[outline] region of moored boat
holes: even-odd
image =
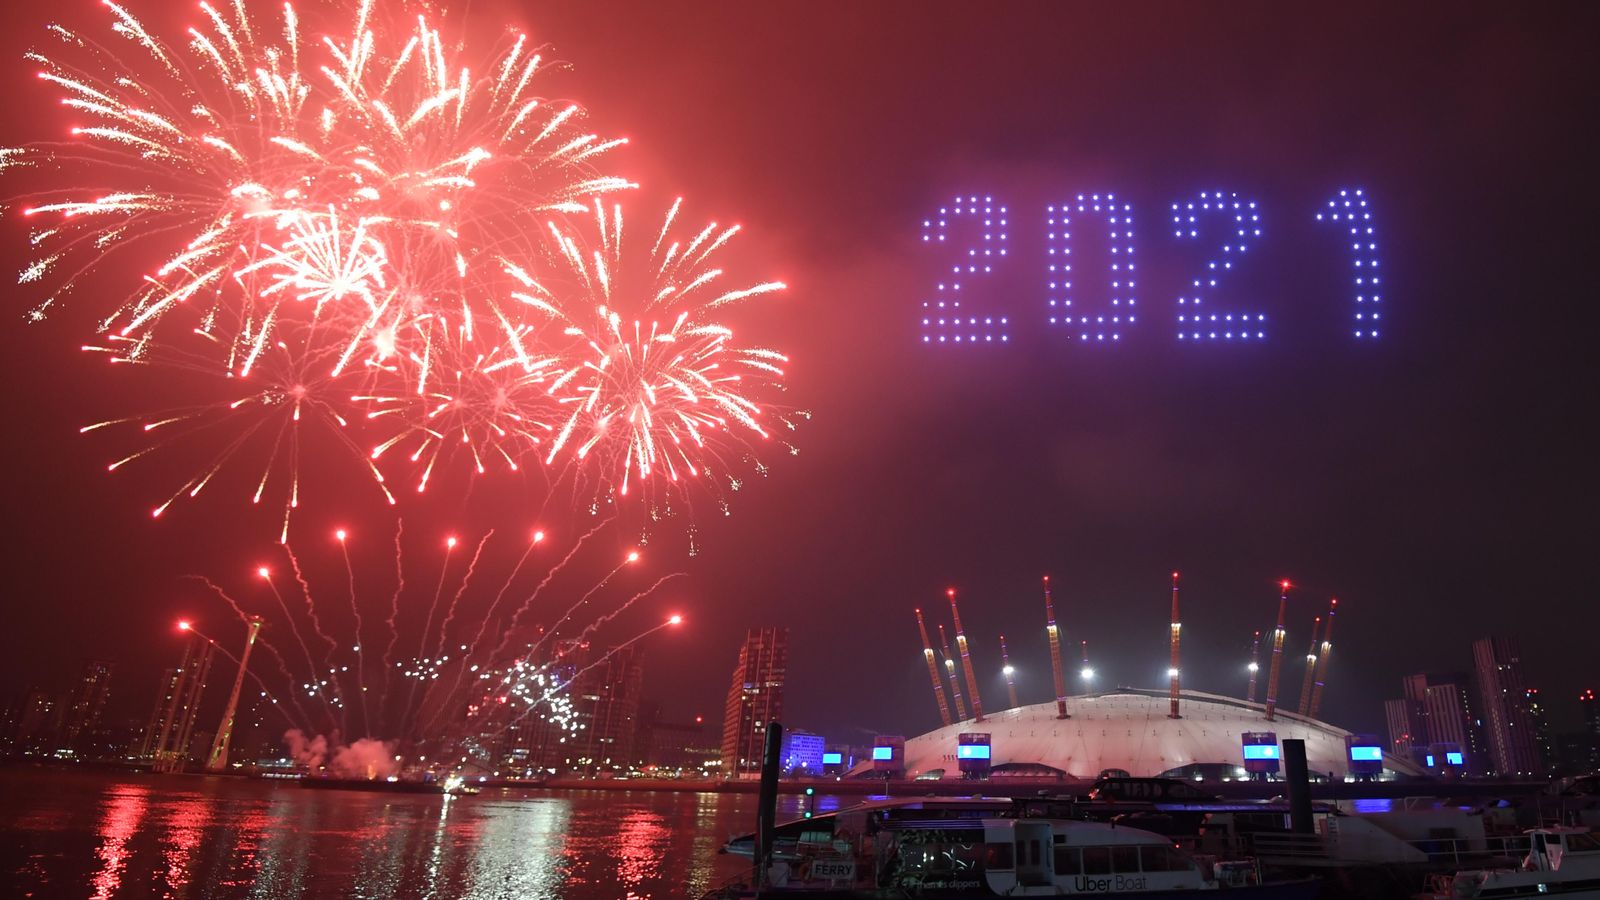
[[[1498,900],[1519,900],[1525,898],[1559,897],[1568,900],[1600,900],[1600,840],[1586,829],[1574,827],[1549,827],[1529,830],[1529,851],[1518,868],[1493,868],[1466,870],[1433,879],[1424,897],[1440,900],[1466,900],[1470,898],[1494,898]]]
[[[832,813],[787,823],[774,830],[772,854],[762,894],[786,893],[845,898],[1107,895],[1148,899],[1185,896],[1199,890],[1228,890],[1231,896],[1292,900],[1314,898],[1320,883],[1314,879],[1265,883],[1252,860],[1219,861],[1190,855],[1159,834],[1111,823],[1019,815],[1011,800],[977,797],[875,800]],[[727,852],[754,857],[754,834],[729,841]]]

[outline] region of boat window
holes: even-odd
[[[985,870],[1008,870],[1015,868],[1013,849],[1010,843],[986,843]]]
[[[1112,847],[1112,867],[1114,872],[1123,873],[1137,873],[1139,869],[1139,847],[1134,845]]]
[[[1147,845],[1140,847],[1140,859],[1142,870],[1146,872],[1187,871],[1190,867],[1188,860],[1172,848],[1164,845]]]
[[[1582,833],[1570,833],[1565,835],[1567,851],[1584,852],[1592,852],[1600,849],[1600,842],[1592,834]]]
[[[1027,840],[1019,839],[1015,841],[1017,859],[1020,864],[1038,866],[1041,862],[1040,842],[1036,840]]]
[[[950,877],[952,873],[969,872],[975,868],[986,852],[982,845],[934,839],[924,842],[902,842],[900,849],[900,864],[906,871],[920,872],[926,875]]]
[[[1057,875],[1077,875],[1082,873],[1080,852],[1077,848],[1057,846],[1054,851],[1054,869]]]
[[[1090,875],[1111,874],[1111,852],[1109,847],[1085,847],[1082,851],[1082,868],[1083,874]]]

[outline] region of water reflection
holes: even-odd
[[[620,821],[617,838],[617,874],[620,885],[626,889],[626,897],[630,900],[641,897],[635,890],[644,884],[659,879],[663,853],[669,839],[669,832],[661,815],[645,810],[637,810],[628,814]]]
[[[112,791],[105,804],[105,812],[98,833],[100,841],[96,854],[100,865],[92,880],[94,900],[105,900],[119,889],[128,853],[128,846],[145,814],[147,790],[141,787],[121,787]]]
[[[716,852],[729,836],[752,827],[755,797],[747,795],[597,791],[576,792],[492,791],[466,798],[303,789],[291,784],[196,776],[108,776],[77,772],[26,772],[0,770],[0,845],[16,851],[0,854],[0,882],[17,894],[36,897],[295,898],[461,897],[482,900],[489,898],[666,898],[698,894],[743,872],[745,861]],[[799,799],[787,799],[780,816],[798,813]]]
[[[178,898],[186,897],[195,855],[211,822],[210,807],[205,801],[191,795],[187,798],[178,800],[171,806],[164,822],[165,833],[162,840],[165,869],[165,897]]]
[[[487,801],[485,824],[479,841],[473,852],[465,895],[473,898],[508,897],[558,897],[567,872],[563,860],[571,813],[569,803],[558,799],[531,799],[519,802]]]

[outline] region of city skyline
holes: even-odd
[[[1547,410],[1582,404],[1579,331],[1563,328],[1566,268],[1586,217],[1559,191],[1584,165],[1545,124],[1561,120],[1560,55],[1541,48],[1572,39],[1547,24],[1493,16],[1459,23],[1462,41],[1500,47],[1490,59],[1451,57],[1422,72],[1409,54],[1436,24],[1424,14],[1314,21],[1282,43],[1249,14],[1179,12],[1171,27],[1203,37],[1167,47],[1183,83],[1140,75],[1118,53],[1150,24],[1134,13],[1062,12],[1064,30],[1117,37],[1064,55],[1016,18],[934,16],[892,33],[879,56],[857,59],[803,21],[775,57],[733,37],[771,30],[767,13],[630,13],[639,30],[613,28],[601,9],[507,13],[534,22],[567,60],[599,127],[631,130],[624,170],[688,193],[705,218],[743,223],[751,267],[791,282],[786,300],[741,324],[760,340],[782,335],[799,365],[790,372],[794,405],[814,412],[794,457],[772,458],[769,478],[749,477],[730,515],[700,518],[684,593],[695,639],[652,647],[672,697],[713,697],[724,688],[710,652],[782,610],[796,633],[796,715],[820,727],[917,727],[937,720],[912,706],[896,724],[846,689],[859,678],[914,698],[926,677],[906,629],[837,628],[866,608],[890,622],[958,587],[977,659],[996,659],[998,634],[1008,635],[1021,697],[1049,696],[1033,598],[1039,575],[1054,576],[1068,640],[1087,639],[1108,680],[1148,685],[1164,680],[1164,573],[1185,572],[1185,685],[1228,691],[1254,631],[1270,629],[1273,584],[1282,577],[1306,585],[1309,607],[1345,601],[1325,717],[1381,731],[1380,701],[1404,673],[1457,667],[1451,647],[1493,632],[1542,641],[1529,678],[1557,694],[1590,679],[1569,620],[1581,615],[1582,502],[1592,478]],[[103,472],[114,448],[77,429],[127,406],[129,398],[77,352],[87,317],[67,306],[40,323],[14,322],[3,363],[30,438],[0,448],[29,518],[3,549],[21,602],[0,644],[0,673],[11,683],[55,664],[59,606],[84,610],[74,641],[89,655],[158,673],[169,622],[184,614],[218,622],[227,614],[181,578],[246,576],[270,551],[276,523],[263,511],[200,503],[151,521],[143,482]],[[1158,237],[1166,200],[1217,187],[1254,190],[1268,212],[1259,281],[1239,288],[1266,301],[1292,285],[1305,310],[1274,309],[1283,329],[1256,347],[1179,348],[1166,332],[1175,245]],[[1155,269],[1140,301],[1153,325],[1112,354],[1057,343],[1044,326],[1043,209],[1101,187],[1141,210],[1140,248]],[[1007,192],[1019,268],[1005,284],[1018,309],[1014,341],[1001,353],[920,347],[918,316],[936,261],[921,244],[921,222],[958,189]],[[1335,243],[1309,216],[1323,195],[1360,182],[1377,203],[1391,324],[1378,344],[1355,345],[1331,328],[1349,298],[1298,273],[1333,271]],[[486,527],[572,529],[541,514],[527,481],[498,477],[457,496],[403,497],[412,532],[480,534]],[[388,513],[342,497],[298,512],[303,542],[347,526],[370,549],[388,538]],[[677,93],[719,99],[726,116],[764,122],[753,154],[685,128]],[[34,121],[59,122],[48,92],[27,90],[3,137],[21,141]],[[848,88],[870,75],[920,127],[908,129]],[[1093,83],[1104,72],[1126,73],[1124,94],[1056,95],[1035,83]],[[1207,42],[1284,72],[1268,86],[1246,68],[1215,67]],[[846,62],[817,71],[820,92],[800,91],[781,73],[808,69],[813,46]],[[849,156],[799,150],[816,133],[859,135]],[[620,53],[664,77],[649,89],[603,63]],[[651,536],[657,552],[681,559],[689,541],[674,523]],[[1288,640],[1291,662],[1307,639],[1311,610],[1297,607]],[[0,49],[33,82],[19,55],[33,30],[19,27]],[[1260,118],[1284,93],[1304,98],[1279,125]],[[931,47],[963,63],[933,74],[919,67]],[[725,64],[751,73],[748,93],[722,81]],[[803,108],[816,124],[767,115],[770,108]],[[840,214],[844,198],[871,197],[854,217]],[[861,27],[883,26],[883,11],[860,11]],[[1023,57],[1051,61],[1045,74],[1018,67]],[[1440,160],[1438,146],[1483,147]],[[666,50],[692,47],[715,66]],[[1544,222],[1537,237],[1511,223]],[[1483,270],[1460,260],[1505,260]]]

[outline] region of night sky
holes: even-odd
[[[583,101],[597,130],[632,138],[608,168],[643,183],[652,202],[684,195],[690,219],[742,223],[739,274],[788,281],[790,291],[729,313],[738,332],[791,355],[788,403],[813,415],[794,438],[801,453],[763,452],[770,476],[749,479],[726,518],[704,503],[692,560],[665,527],[651,549],[652,573],[689,572],[635,621],[675,608],[692,621],[647,645],[648,686],[670,715],[717,718],[742,630],[775,623],[792,629],[788,722],[846,740],[936,726],[911,610],[919,605],[946,622],[943,589],[956,586],[988,707],[1003,705],[996,635],[1006,634],[1025,702],[1050,696],[1039,577],[1049,572],[1070,648],[1086,637],[1102,685],[1164,686],[1169,572],[1184,573],[1184,687],[1242,695],[1251,631],[1271,629],[1280,577],[1295,581],[1282,696],[1296,698],[1311,616],[1342,600],[1324,718],[1381,734],[1382,704],[1406,673],[1469,669],[1471,639],[1497,632],[1520,636],[1531,682],[1546,690],[1558,727],[1576,718],[1576,692],[1597,682],[1593,442],[1581,436],[1596,407],[1589,328],[1595,242],[1593,8],[1336,5],[1290,13],[1280,4],[695,4],[478,2],[473,21],[523,23],[573,66],[544,90]],[[274,521],[221,494],[150,520],[178,461],[107,475],[124,445],[76,433],[88,421],[160,405],[79,351],[96,307],[85,295],[40,325],[24,320],[40,293],[9,288],[0,370],[10,391],[0,459],[8,500],[0,674],[8,685],[67,677],[89,655],[120,660],[120,701],[141,713],[177,647],[169,624],[181,612],[226,626],[226,611],[180,576],[201,573],[238,584],[272,549]],[[1108,190],[1134,206],[1140,319],[1118,346],[1084,346],[1046,323],[1045,205]],[[924,346],[919,312],[950,258],[920,241],[921,223],[956,193],[990,195],[1009,208],[1010,253],[979,297],[1012,322],[1007,346]],[[1219,188],[1260,202],[1264,231],[1216,302],[1267,313],[1265,343],[1178,342],[1175,297],[1222,240],[1173,238],[1168,205]],[[584,515],[539,509],[538,485],[507,477],[401,506],[416,536],[586,527]],[[1382,339],[1355,341],[1345,242],[1312,215],[1338,189],[1357,187],[1373,200],[1385,287]],[[0,50],[9,84],[0,145],[52,136],[64,123],[20,56],[45,23],[35,9],[9,9]],[[381,568],[393,516],[375,495],[328,476],[304,506],[307,547],[338,524],[375,534],[370,565]],[[1104,296],[1104,250],[1092,227],[1075,249],[1082,303]],[[1,261],[13,272],[27,260],[23,227],[7,215]],[[101,15],[98,2],[67,0],[58,14],[80,23]]]

